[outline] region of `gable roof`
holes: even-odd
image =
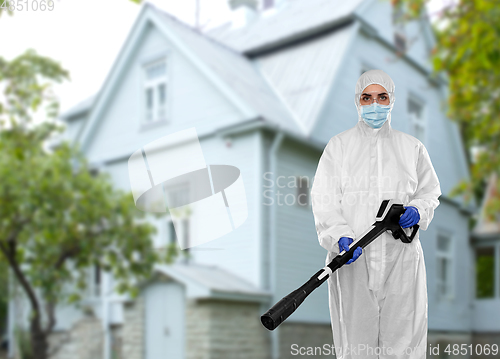
[[[132,28],[113,66],[95,100],[89,116],[76,139],[81,142],[81,148],[85,150],[98,121],[114,91],[113,91],[122,74],[126,69],[126,65],[134,50],[139,45],[149,23],[151,23],[176,46],[177,50],[183,53],[242,113],[247,120],[260,117],[275,124],[289,132],[302,135],[303,130],[286,109],[276,95],[266,83],[252,62],[244,56],[233,50],[204,36],[172,16],[158,9],[150,3],[143,3],[141,11]]]
[[[59,118],[63,120],[68,120],[72,118],[76,117],[86,112],[91,109],[97,97],[97,93],[93,95],[88,97],[85,100],[81,101],[66,111],[61,114],[60,114]]]
[[[300,123],[296,122],[280,101],[276,94],[263,79],[255,65],[248,58],[236,51],[224,45],[205,36],[169,14],[151,5],[156,12],[161,15],[164,23],[172,29],[182,42],[191,49],[196,56],[202,60],[228,86],[234,91],[236,95],[250,107],[255,110],[256,114],[293,132],[302,133]]]
[[[267,16],[260,16],[253,22],[240,29],[233,29],[230,23],[221,26],[208,31],[207,35],[241,52],[249,54],[267,50],[308,36],[326,29],[352,21],[354,12],[365,0],[288,0],[283,7]]]

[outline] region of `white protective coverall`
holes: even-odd
[[[373,129],[364,122],[360,115],[360,102],[356,95],[355,102],[358,112],[358,122],[354,127],[331,138],[326,146],[318,164],[311,191],[313,212],[320,245],[328,250],[326,265],[339,253],[338,241],[342,237],[350,237],[355,240],[373,224],[379,207],[383,199],[398,199],[406,206],[416,206],[420,215],[420,230],[426,230],[434,215],[434,210],[439,204],[438,198],[441,194],[440,184],[424,144],[414,137],[391,128],[391,113],[381,128]],[[335,350],[338,358],[425,358],[427,342],[427,298],[426,275],[423,252],[419,238],[419,231],[410,245],[394,239],[388,231],[384,233],[365,248],[358,259],[333,273],[328,280],[330,312]],[[361,75],[356,84],[356,94],[361,93],[368,85],[378,84],[394,94],[395,86],[391,78],[382,70],[370,70]],[[395,99],[392,95],[390,105],[392,110]],[[405,233],[411,234],[411,227]]]

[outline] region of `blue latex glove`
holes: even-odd
[[[339,247],[339,251],[342,252],[343,250],[347,251],[349,250],[349,246],[353,241],[353,239],[349,237],[341,237],[338,243]],[[361,247],[357,247],[353,253],[353,257],[345,264],[350,264],[356,260],[362,253],[362,249]]]
[[[400,217],[399,224],[400,224],[402,228],[407,228],[412,226],[418,223],[420,219],[420,216],[417,208],[412,206],[407,206],[409,207],[403,207],[406,209],[405,213]]]

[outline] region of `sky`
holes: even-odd
[[[129,0],[54,0],[54,11],[18,11],[11,17],[4,14],[0,17],[0,32],[3,36],[0,45],[0,56],[10,61],[32,47],[40,55],[50,57],[70,72],[70,80],[54,86],[54,90],[59,98],[61,113],[98,92],[110,70],[132,27],[141,7]],[[228,4],[228,0],[200,0],[200,21],[207,29],[229,21],[231,13]],[[196,0],[147,0],[151,3],[190,24],[194,25]],[[432,14],[452,0],[432,0],[427,9]],[[31,4],[40,0],[22,0]]]

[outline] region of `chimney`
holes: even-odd
[[[229,0],[229,5],[232,12],[232,24],[233,28],[240,28],[245,26],[254,20],[258,16],[257,11],[258,4],[258,0]]]

